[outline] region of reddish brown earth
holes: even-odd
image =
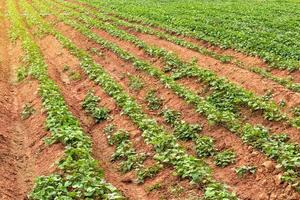
[[[119,129],[124,129],[130,133],[130,138],[137,152],[146,152],[150,155],[145,162],[145,166],[150,166],[155,162],[153,158],[154,152],[151,146],[145,144],[140,130],[127,116],[121,114],[121,109],[115,104],[114,100],[103,91],[100,86],[89,80],[85,73],[81,70],[79,61],[52,36],[48,35],[41,39],[36,37],[37,43],[41,49],[48,67],[48,73],[58,86],[72,114],[80,121],[80,125],[91,138],[93,146],[93,155],[103,169],[106,180],[114,185],[129,199],[143,200],[176,199],[190,199],[203,196],[203,189],[199,186],[189,184],[187,180],[181,179],[174,175],[174,171],[171,166],[166,166],[159,174],[142,184],[135,183],[136,176],[134,171],[124,174],[119,171],[120,162],[111,162],[111,156],[116,148],[109,145],[102,130],[109,124],[114,124]],[[171,134],[174,129],[165,123],[159,111],[150,111],[144,98],[149,90],[155,89],[163,102],[163,107],[181,111],[183,120],[190,123],[195,123],[203,125],[203,130],[200,134],[213,137],[216,150],[233,149],[237,155],[237,162],[225,168],[220,168],[216,166],[211,158],[205,159],[213,171],[213,177],[217,180],[228,185],[230,190],[236,192],[239,198],[245,200],[295,200],[300,199],[300,195],[288,185],[279,179],[283,172],[275,167],[276,163],[254,149],[242,142],[240,138],[222,127],[210,125],[205,117],[196,112],[194,108],[170,90],[164,87],[159,81],[145,73],[135,69],[132,64],[124,61],[112,52],[95,43],[70,27],[62,23],[57,23],[56,28],[79,47],[89,52],[93,59],[100,65],[122,86],[124,90],[140,104],[144,112],[159,123]],[[23,200],[33,187],[34,179],[41,175],[47,175],[55,170],[53,163],[63,155],[63,146],[58,144],[48,146],[44,144],[43,139],[51,134],[44,129],[44,123],[46,119],[38,92],[39,83],[30,76],[18,84],[16,80],[16,70],[23,64],[21,59],[23,54],[20,43],[10,44],[7,35],[8,23],[0,24],[0,172],[0,200]],[[200,66],[212,70],[220,76],[225,77],[234,83],[259,95],[263,95],[267,89],[272,89],[277,103],[282,99],[286,99],[288,109],[300,103],[299,94],[291,92],[282,86],[232,64],[223,64],[216,60],[155,37],[130,31],[148,44],[154,44],[176,53],[179,57],[186,61],[196,57]],[[96,95],[101,98],[101,105],[111,110],[110,119],[97,124],[81,107],[81,103],[89,90],[94,90]],[[251,113],[248,108],[243,108],[242,112],[246,122],[254,124],[262,124],[271,129],[274,134],[284,131],[295,141],[300,142],[299,131],[283,123],[265,121],[259,112]],[[118,45],[135,56],[148,62],[161,69],[164,61],[152,58],[129,42],[122,41],[101,30],[93,29],[96,34]],[[236,57],[247,64],[268,67],[260,59],[247,56],[232,50],[222,50],[200,41],[189,38],[184,38],[193,42],[207,47],[216,52]],[[177,82],[202,96],[208,95],[206,86],[191,78],[185,78]],[[239,178],[233,169],[242,165],[253,165],[257,167],[256,174]],[[130,88],[128,75],[138,76],[145,85],[140,91],[134,91]],[[26,102],[30,104],[35,108],[34,114],[25,120],[21,120],[21,113]],[[194,143],[178,141],[186,150],[190,154],[195,156]],[[76,72],[80,75],[78,80],[72,80],[70,72]],[[91,53],[92,47],[100,51],[101,55]],[[53,21],[57,19],[53,16],[48,16],[47,21]],[[285,76],[288,74],[278,72],[274,70],[274,74]],[[161,185],[157,190],[149,191],[155,185]],[[4,10],[4,3],[0,1],[0,10]],[[69,70],[64,70],[65,66],[69,66]],[[33,28],[31,32],[37,29]]]
[[[33,80],[24,81],[20,83],[16,83],[16,69],[22,65],[21,58],[23,54],[20,43],[10,44],[8,39],[7,30],[9,25],[6,21],[0,24],[0,77],[0,93],[1,91],[0,105],[1,112],[0,121],[0,200],[15,200],[26,199],[27,194],[31,191],[36,177],[42,175],[46,175],[52,172],[55,168],[52,164],[61,157],[62,150],[62,146],[58,145],[46,146],[42,140],[46,137],[51,135],[43,129],[46,115],[42,112],[41,102],[38,93],[38,82]],[[23,107],[26,103],[30,103],[36,111],[29,119],[21,120],[21,114]],[[4,2],[1,0],[0,7],[2,13],[4,8]]]
[[[143,106],[145,112],[156,119],[163,124],[162,119],[155,113],[147,111],[145,103],[143,100],[146,92],[150,89],[156,89],[158,93],[164,100],[164,105],[170,108],[176,109],[184,112],[184,119],[189,122],[205,124],[203,133],[214,137],[216,141],[216,145],[218,149],[230,148],[234,149],[239,156],[237,165],[222,169],[214,167],[212,163],[210,163],[216,173],[215,176],[217,179],[226,183],[235,191],[236,191],[242,199],[263,199],[267,196],[286,198],[292,194],[291,199],[299,197],[286,185],[278,183],[278,177],[281,172],[277,170],[273,171],[270,171],[264,167],[264,163],[268,163],[266,158],[259,153],[246,146],[236,137],[227,131],[219,127],[207,127],[208,124],[203,117],[199,119],[191,107],[184,105],[183,101],[162,86],[159,82],[140,71],[136,71],[133,67],[124,62],[111,52],[106,50],[94,43],[90,41],[80,34],[69,27],[59,23],[57,27],[60,31],[70,38],[71,38],[73,42],[82,48],[88,50],[92,48],[98,48],[102,53],[102,57],[96,56],[93,57],[96,61],[106,68],[109,73],[123,86],[126,91],[137,99],[139,104]],[[125,73],[134,74],[139,76],[144,82],[151,82],[156,87],[147,86],[137,93],[131,91],[128,87],[128,80],[121,75]],[[114,42],[135,55],[145,60],[154,61],[145,54],[142,51],[127,43],[113,38],[103,31],[95,30],[98,34],[107,39]],[[243,180],[237,177],[232,169],[236,166],[244,165],[245,164],[253,164],[258,166],[258,173],[254,176],[249,177]],[[192,145],[184,145],[190,153],[193,153],[193,149]],[[227,139],[223,140],[225,136]],[[274,162],[272,165],[275,166]]]

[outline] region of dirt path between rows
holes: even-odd
[[[11,43],[8,36],[9,24],[7,19],[0,18],[1,22],[0,25],[0,200],[16,200],[27,199],[27,195],[33,188],[35,176],[46,175],[54,171],[53,163],[58,159],[63,149],[61,145],[46,146],[42,139],[50,135],[44,128],[44,123],[46,118],[46,114],[42,112],[42,105],[41,100],[38,95],[38,81],[29,78],[17,84],[16,71],[22,64],[23,53],[20,42]],[[32,116],[25,120],[21,120],[21,113],[25,104],[31,104],[35,110]],[[0,13],[5,13],[5,1],[0,1]]]
[[[13,125],[15,123],[15,119],[16,115],[14,106],[14,100],[13,96],[14,92],[14,88],[11,81],[11,71],[10,64],[11,62],[8,50],[10,46],[8,42],[7,31],[6,31],[8,26],[7,22],[3,23],[4,19],[2,19],[0,25],[0,186],[0,199],[4,200],[13,199],[20,199],[23,189],[18,183],[19,182],[18,171],[18,167],[15,163],[22,159],[24,155],[18,154],[20,153],[19,148],[23,142],[21,138],[13,133],[15,132]],[[0,4],[1,13],[4,13],[5,6],[4,1],[1,1]]]

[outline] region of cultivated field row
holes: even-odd
[[[30,199],[123,199],[299,199],[299,170],[300,164],[299,131],[300,127],[299,88],[299,71],[292,72],[293,79],[286,78],[288,72],[281,69],[269,70],[269,65],[258,59],[231,50],[225,51],[208,45],[187,35],[179,35],[158,24],[142,23],[124,15],[106,13],[96,1],[54,0],[7,0],[1,4],[1,8],[6,14],[0,18],[3,29],[8,31],[10,40],[1,45],[1,52],[6,53],[7,61],[13,75],[3,72],[17,84],[9,87],[8,80],[4,81],[8,98],[7,105],[14,108],[8,127],[10,133],[3,142],[6,158],[11,162],[2,169],[9,175],[4,177],[3,199],[21,199],[28,195]],[[4,30],[1,37],[6,35]]]

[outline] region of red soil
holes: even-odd
[[[147,152],[149,156],[145,163],[146,167],[152,165],[155,161],[153,157],[155,153],[151,146],[145,144],[140,130],[127,116],[121,114],[121,110],[115,103],[101,88],[89,79],[80,67],[80,62],[73,56],[52,36],[47,36],[36,40],[41,49],[48,67],[49,76],[56,82],[71,112],[79,121],[81,126],[92,141],[94,158],[99,161],[99,165],[104,169],[105,179],[119,189],[128,199],[144,200],[155,199],[188,199],[192,197],[200,197],[204,194],[201,186],[191,185],[187,181],[174,176],[174,171],[171,166],[166,166],[159,174],[142,184],[135,183],[136,176],[134,171],[124,174],[119,171],[120,162],[111,162],[111,156],[116,148],[109,145],[103,131],[107,124],[114,124],[119,129],[127,130],[130,134],[130,138],[137,152]],[[96,63],[100,65],[122,86],[124,90],[140,104],[144,112],[158,122],[171,134],[173,129],[164,122],[158,111],[150,111],[144,99],[149,90],[155,89],[163,101],[163,106],[180,111],[184,121],[203,125],[203,130],[200,134],[212,137],[218,150],[231,149],[237,153],[237,163],[224,168],[216,167],[211,158],[205,159],[213,171],[213,177],[217,180],[228,185],[231,190],[237,193],[239,199],[270,200],[282,199],[295,200],[300,199],[300,195],[288,185],[279,180],[283,172],[275,167],[276,163],[254,149],[243,143],[240,138],[230,132],[223,127],[210,125],[205,117],[196,112],[194,108],[171,91],[154,78],[143,72],[135,69],[132,64],[124,61],[112,52],[91,41],[78,32],[62,23],[57,23],[56,28],[81,48],[87,51],[95,48],[101,51],[102,55],[91,54]],[[16,69],[23,64],[21,59],[23,54],[19,43],[10,44],[7,35],[8,23],[0,24],[0,153],[0,200],[24,199],[33,187],[34,179],[41,175],[46,175],[56,170],[56,165],[51,165],[63,155],[63,145],[57,144],[46,146],[43,139],[50,136],[49,132],[45,130],[44,125],[46,118],[38,92],[39,85],[37,81],[29,77],[20,83],[16,83]],[[259,95],[263,95],[268,89],[272,89],[275,101],[278,102],[284,98],[287,103],[287,107],[284,111],[288,112],[291,107],[300,104],[299,94],[292,92],[277,84],[256,74],[240,68],[232,64],[223,64],[216,60],[150,35],[137,33],[129,31],[149,44],[153,44],[176,53],[179,57],[186,61],[196,57],[200,65]],[[97,124],[81,107],[81,103],[89,90],[94,90],[96,95],[101,98],[101,105],[111,110],[111,119]],[[253,113],[244,108],[242,112],[246,122],[257,124],[262,124],[271,129],[275,134],[284,131],[295,141],[300,142],[299,131],[283,123],[266,121],[258,112]],[[129,42],[121,41],[105,32],[95,29],[95,33],[104,38],[113,42],[137,57],[146,61],[161,69],[164,65],[162,60],[152,58]],[[200,41],[184,37],[189,41],[199,44],[219,53],[233,56],[250,66],[268,67],[262,60],[239,53],[232,50],[223,50]],[[186,78],[177,82],[202,96],[208,95],[206,86],[191,78]],[[257,167],[256,174],[241,178],[236,175],[234,169],[243,165],[253,165]],[[138,76],[145,83],[143,88],[138,92],[130,89],[127,74]],[[35,112],[28,119],[22,120],[20,115],[26,102],[34,106]],[[188,153],[195,156],[194,142],[179,142]],[[76,72],[81,75],[77,81],[70,78],[69,72]],[[286,72],[272,70],[273,75],[287,76]],[[158,184],[162,185],[153,192],[148,189]],[[0,2],[0,10],[4,10],[4,2]],[[57,20],[52,16],[48,16],[47,20]],[[298,77],[298,73],[293,73],[293,77]],[[69,70],[64,70],[64,66],[68,66]]]

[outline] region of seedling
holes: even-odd
[[[162,188],[162,184],[161,183],[157,183],[153,185],[148,187],[147,190],[148,192],[152,192],[158,190]]]
[[[214,158],[215,160],[215,164],[220,167],[225,167],[231,164],[234,164],[236,161],[236,156],[235,152],[234,152],[231,150],[225,150],[225,151],[217,153]]]
[[[22,66],[18,68],[17,73],[17,81],[20,82],[25,79],[28,75],[29,71],[28,73],[28,68],[24,66]]]
[[[65,72],[69,70],[70,68],[70,66],[66,65],[64,65],[63,70],[63,72]]]
[[[33,106],[29,104],[25,104],[25,107],[24,105],[23,109],[21,113],[21,116],[22,120],[25,120],[29,118],[35,111],[34,107]]]
[[[69,73],[69,76],[71,80],[76,81],[81,80],[82,77],[81,77],[80,73],[76,71],[73,71]]]
[[[137,175],[137,183],[144,183],[145,179],[153,177],[160,172],[160,171],[163,167],[163,165],[158,163],[155,164],[147,168],[142,168],[138,170]]]
[[[254,166],[242,166],[237,168],[236,167],[235,171],[238,176],[241,177],[245,176],[247,174],[255,174],[256,172],[256,167]]]
[[[141,90],[144,86],[144,84],[139,77],[132,75],[130,75],[128,76],[129,80],[129,86],[132,90],[137,91]]]
[[[84,100],[82,103],[82,108],[88,113],[95,119],[96,123],[98,123],[101,121],[108,119],[109,115],[109,110],[103,107],[99,106],[98,105],[101,99],[97,96],[95,96],[94,91],[89,91]]]
[[[162,104],[162,99],[157,96],[157,92],[155,90],[151,90],[146,94],[146,98],[145,99],[147,103],[148,108],[151,110],[157,110],[161,108]]]

